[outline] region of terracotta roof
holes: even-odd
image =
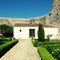
[[[39,25],[40,24],[33,23],[35,24],[25,23],[17,23],[13,26],[18,27],[35,27]],[[52,27],[54,26],[46,25],[46,24],[42,26],[46,27]]]
[[[34,26],[38,26],[38,24],[31,24],[27,23],[29,24],[25,23],[17,23],[13,26],[17,26],[17,27],[21,26],[25,27]]]

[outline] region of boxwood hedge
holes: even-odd
[[[1,45],[0,46],[0,56],[1,58],[3,54],[4,56],[4,52],[5,53],[12,47],[19,41],[17,40],[13,40],[8,42],[7,42]]]
[[[0,45],[3,44],[12,40],[12,38],[0,38]]]
[[[47,48],[45,48],[41,46],[37,48],[38,50],[39,55],[41,56],[41,60],[55,60],[53,56],[45,49]]]

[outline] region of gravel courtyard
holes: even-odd
[[[19,42],[11,49],[1,58],[0,59],[1,60],[41,60],[41,57],[40,59],[38,52],[37,54],[37,49],[32,45],[31,40],[27,39],[29,40],[19,40]]]

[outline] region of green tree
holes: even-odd
[[[3,25],[0,25],[0,33],[3,34],[4,37],[12,37],[13,35],[13,27],[9,26],[5,24],[1,24]]]
[[[44,39],[45,37],[44,30],[42,24],[39,24],[38,29],[38,41],[41,41],[39,42],[46,40]]]

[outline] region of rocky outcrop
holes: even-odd
[[[25,23],[29,22],[29,19],[25,19],[21,18],[23,19],[19,18],[0,18],[0,24],[6,24],[12,26],[14,26],[15,23]]]
[[[60,24],[60,1],[58,0],[52,0],[53,2],[52,8],[50,13],[46,16],[46,21],[49,21],[46,23],[50,23],[48,24],[56,26],[58,27]]]
[[[58,34],[60,38],[60,0],[52,0],[53,4],[52,5],[51,12],[47,15],[46,16],[46,24],[52,25],[59,28],[58,29],[59,34]]]

